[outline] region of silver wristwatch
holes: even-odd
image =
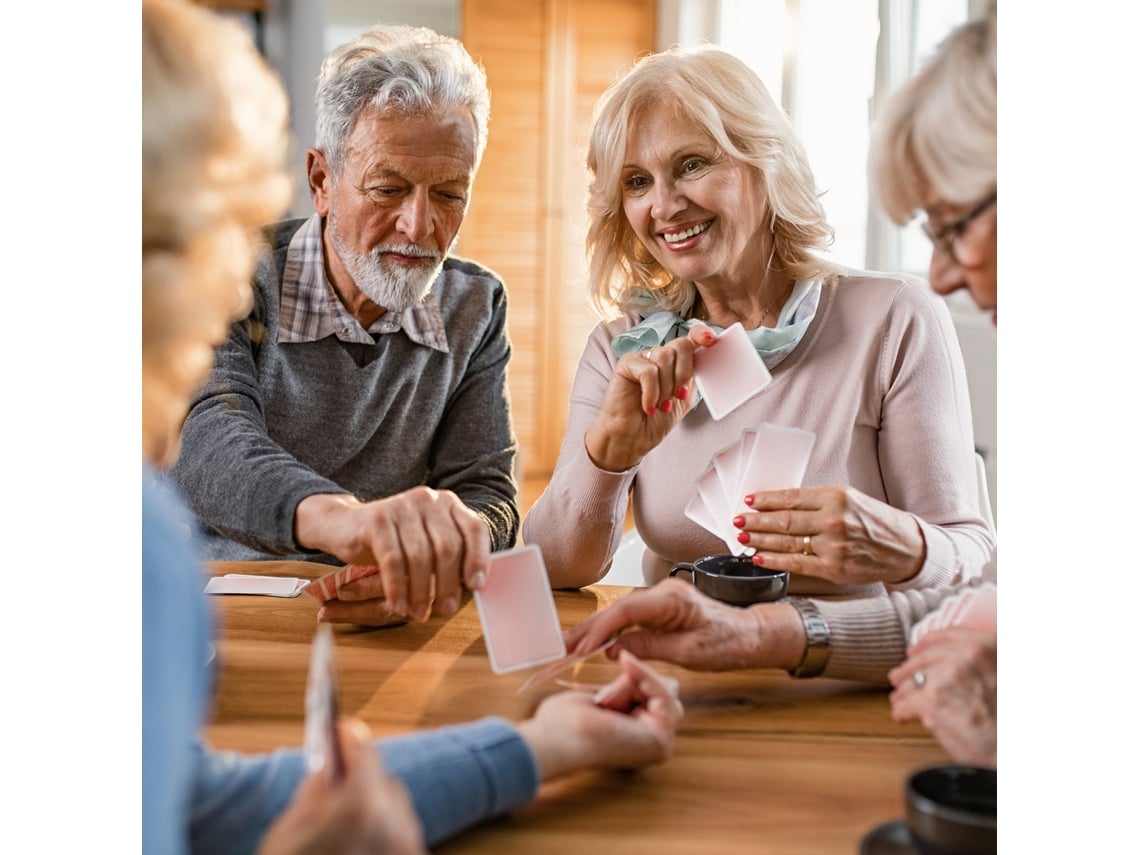
[[[826,666],[830,653],[830,630],[826,620],[812,600],[804,598],[789,598],[784,601],[794,607],[800,614],[807,637],[807,647],[804,657],[800,663],[788,672],[792,677],[807,678],[819,676]]]

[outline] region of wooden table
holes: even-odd
[[[673,758],[664,764],[630,773],[585,772],[545,785],[536,801],[520,812],[469,831],[435,850],[447,853],[774,853],[857,853],[861,837],[876,825],[903,816],[903,781],[910,770],[949,759],[921,726],[894,723],[885,690],[832,680],[794,680],[781,672],[747,671],[707,675],[656,662],[659,669],[678,678],[685,710]],[[360,717],[380,736],[499,715],[515,721],[527,717],[546,694],[561,690],[552,683],[518,694],[528,671],[496,676],[489,667],[474,599],[465,594],[460,611],[452,617],[375,630],[338,625],[336,632],[341,711]],[[207,732],[215,747],[255,752],[302,744],[303,698],[317,605],[306,596],[290,599],[225,595],[213,598],[219,624],[219,672],[214,719]],[[568,627],[627,592],[627,588],[596,585],[578,592],[555,592],[562,625]],[[295,562],[217,563],[208,569],[216,575],[233,572],[314,578],[330,568]],[[599,657],[582,665],[575,678],[584,682],[604,682],[616,666]]]

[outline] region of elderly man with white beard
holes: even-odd
[[[457,41],[422,28],[379,25],[331,53],[322,64],[316,95],[316,141],[305,159],[314,215],[268,226],[254,277],[255,305],[249,317],[233,325],[206,388],[195,399],[183,429],[181,457],[171,473],[198,517],[207,560],[293,559],[375,567],[379,570],[344,587],[317,614],[322,620],[374,625],[456,612],[463,586],[476,590],[484,582],[491,551],[515,545],[519,521],[513,466],[517,447],[511,424],[506,378],[509,356],[504,285],[492,271],[449,255],[467,210],[471,187],[485,146],[490,106],[485,74]]]

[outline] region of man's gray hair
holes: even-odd
[[[459,41],[426,28],[401,25],[378,24],[329,54],[321,65],[315,101],[316,147],[323,152],[334,173],[339,173],[343,164],[345,144],[361,111],[367,107],[411,115],[465,108],[473,118],[476,134],[476,166],[480,162],[486,143],[491,99],[484,70],[472,58]]]

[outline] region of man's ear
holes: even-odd
[[[316,212],[322,217],[326,217],[329,210],[333,183],[332,172],[322,151],[312,148],[308,148],[306,156],[306,168],[311,198]]]

